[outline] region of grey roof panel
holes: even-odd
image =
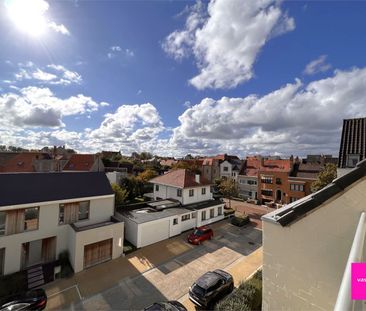
[[[113,191],[107,178],[104,172],[55,172],[53,173],[8,173],[0,174],[0,206],[7,206],[43,202],[96,196],[107,195],[112,195]]]

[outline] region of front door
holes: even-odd
[[[39,264],[54,261],[56,256],[56,237],[47,238],[28,242],[22,244],[22,269],[29,267]]]

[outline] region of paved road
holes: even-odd
[[[75,309],[96,310],[116,309],[121,310],[140,310],[156,301],[167,300],[178,300],[187,294],[189,286],[201,275],[209,270],[228,267],[234,262],[248,255],[260,247],[262,243],[262,232],[251,226],[240,228],[236,227],[225,221],[215,231],[215,236],[213,240],[207,241],[201,245],[197,246],[167,262],[160,265],[134,278],[125,278],[120,281],[118,285],[92,297],[74,306]]]

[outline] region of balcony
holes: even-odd
[[[365,310],[362,300],[351,300],[351,269],[352,263],[361,262],[365,262],[364,249],[366,230],[366,213],[362,211],[359,221],[353,241],[343,276],[339,290],[335,306],[333,311],[358,310]]]

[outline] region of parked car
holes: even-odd
[[[0,307],[0,311],[28,310],[42,310],[46,307],[47,303],[47,295],[43,289],[33,289],[35,290],[30,290],[22,294],[12,296],[4,303]]]
[[[203,226],[195,229],[194,232],[189,235],[187,239],[189,243],[194,244],[200,244],[204,241],[212,238],[213,236],[213,230],[207,226]]]
[[[195,304],[201,307],[208,308],[212,307],[213,303],[218,301],[219,299],[232,292],[234,288],[234,284],[233,277],[228,273],[222,270],[218,269],[213,271],[208,272],[203,275],[190,287],[189,292],[189,299]]]
[[[235,216],[232,218],[231,219],[231,224],[241,227],[245,225],[250,223],[250,219],[248,215],[245,215],[241,216]]]
[[[147,311],[187,311],[187,310],[180,302],[176,301],[166,301],[164,302],[157,302],[148,307],[143,310]]]

